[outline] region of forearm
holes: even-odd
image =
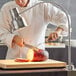
[[[15,35],[16,34],[11,34],[10,32],[0,29],[0,39],[2,42],[3,43],[7,45],[8,47],[12,47],[12,42],[13,38]]]

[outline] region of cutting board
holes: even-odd
[[[66,63],[64,62],[54,60],[50,59],[45,60],[47,61],[37,62],[15,62],[15,60],[0,60],[0,68],[7,69],[11,69],[24,68],[41,68],[46,67],[44,68],[49,67],[66,67]]]

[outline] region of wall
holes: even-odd
[[[47,0],[48,1],[54,1],[66,8],[71,16],[72,21],[72,25],[71,25],[73,30],[72,31],[72,39],[76,39],[76,7],[75,9],[76,5],[76,0]],[[2,5],[8,1],[11,1],[9,0],[0,0],[0,7],[1,9]],[[50,28],[50,25],[47,27]],[[42,0],[45,1],[46,1],[46,0]]]

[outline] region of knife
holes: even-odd
[[[34,51],[38,52],[39,48],[36,47],[32,45],[24,43],[24,46],[31,49],[34,49]]]

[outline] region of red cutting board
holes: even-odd
[[[49,67],[66,67],[66,63],[64,62],[59,61],[50,59],[45,60],[47,61],[37,62],[15,62],[15,60],[0,60],[0,68],[8,69],[12,69],[23,68],[41,68],[46,67],[44,68]]]

